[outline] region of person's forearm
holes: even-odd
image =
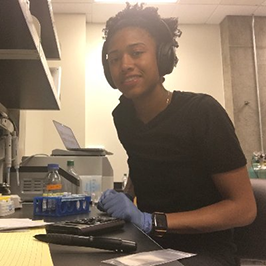
[[[244,226],[250,224],[255,219],[257,210],[255,200],[245,166],[240,168],[236,169],[229,172],[217,174],[213,176],[213,180],[223,199],[219,202],[196,210],[184,212],[167,214],[167,220],[169,231],[174,231],[178,233],[195,233],[210,232],[228,229],[231,228]]]
[[[211,232],[216,231],[224,230],[235,227],[239,227],[247,225],[251,223],[254,219],[254,211],[249,209],[249,207],[240,207],[234,202],[230,200],[224,200],[217,203],[200,209],[191,211],[175,213],[167,213],[168,232],[172,232],[190,234]]]

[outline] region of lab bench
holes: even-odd
[[[51,244],[49,246],[54,266],[66,266],[71,265],[88,266],[101,265],[101,261],[127,255],[128,254],[122,253],[118,253],[111,251],[107,251],[93,248],[85,247],[66,246]],[[131,223],[126,223],[122,229],[117,230],[113,232],[105,233],[104,236],[116,237],[127,240],[135,241],[137,244],[137,252],[143,252],[163,249],[147,235],[140,230]],[[44,221],[50,222],[55,221],[73,220],[88,217],[92,217],[98,215],[99,212],[95,206],[91,206],[90,211],[88,214],[73,215],[69,216],[55,218],[53,217],[42,217]],[[34,219],[33,214],[33,205],[30,201],[30,203],[23,203],[22,209],[18,209],[12,214],[3,218],[29,218]],[[169,266],[183,266],[180,262],[176,261],[171,263],[163,264]]]

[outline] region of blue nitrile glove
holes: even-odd
[[[107,190],[103,192],[99,200],[98,199],[97,207],[100,211],[105,212],[107,211],[105,210],[103,205],[102,202],[108,195],[110,193],[112,193],[110,192],[114,190],[112,189],[107,189]]]
[[[109,195],[109,193],[112,193],[113,191],[116,192],[115,190],[111,189],[106,189],[108,190],[104,191],[99,200],[97,204],[97,208],[101,211],[106,212],[106,209],[105,211],[101,202],[105,197]],[[127,196],[126,197],[130,199],[130,201],[132,201],[133,203],[134,198],[130,195],[128,193],[122,192],[123,193]]]
[[[100,198],[97,206],[99,210],[106,212],[113,217],[119,218],[133,223],[146,233],[150,233],[152,226],[152,217],[151,213],[141,212],[134,204],[125,194],[121,192],[117,192],[113,189],[109,189],[104,192]]]

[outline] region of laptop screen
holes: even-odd
[[[80,148],[79,144],[76,138],[75,137],[73,132],[71,128],[58,122],[54,120],[53,121],[53,122],[64,144],[67,150],[72,149]]]

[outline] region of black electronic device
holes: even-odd
[[[103,148],[82,148],[79,144],[75,135],[74,134],[73,130],[68,126],[61,123],[57,121],[53,120],[53,122],[58,133],[67,151],[66,151],[62,153],[62,150],[57,149],[53,151],[53,155],[55,156],[59,155],[60,156],[65,155],[84,156],[99,156],[112,155],[112,153],[107,151]],[[72,153],[75,152],[77,153]]]
[[[112,217],[106,216],[96,216],[94,217],[79,219],[71,221],[59,222],[52,224],[47,224],[46,229],[47,233],[54,233],[69,234],[85,236],[100,235],[104,233],[110,232],[123,228],[124,224],[125,224],[124,220]]]
[[[53,244],[65,245],[72,246],[76,246],[96,248],[100,249],[117,251],[118,252],[133,252],[137,250],[137,243],[133,241],[125,240],[124,240],[120,238],[115,238],[96,236],[79,236],[67,234],[61,234],[52,233],[48,234],[44,234],[36,235],[34,237],[39,240],[45,242]]]

